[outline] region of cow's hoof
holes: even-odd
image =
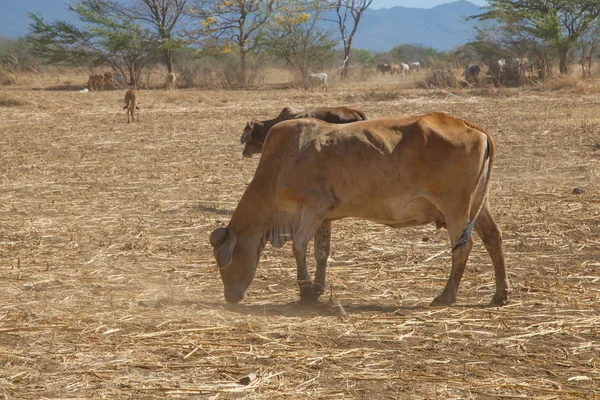
[[[509,299],[508,295],[497,296],[495,295],[492,299],[489,304],[489,306],[494,307],[499,307],[507,305],[509,303]]]
[[[435,298],[430,305],[432,307],[449,307],[451,306],[451,302],[448,301],[440,296],[439,296]]]
[[[300,302],[305,304],[317,302],[321,294],[320,291],[315,288],[315,285],[313,285],[302,288],[300,294]]]

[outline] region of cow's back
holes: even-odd
[[[283,201],[290,196],[295,200],[316,191],[329,194],[336,201],[341,213],[371,204],[375,207],[367,207],[365,213],[374,213],[374,208],[381,207],[384,211],[394,203],[399,203],[421,197],[443,196],[463,184],[470,190],[477,186],[483,161],[486,154],[487,135],[461,120],[442,113],[433,113],[428,115],[384,118],[343,125],[330,124],[310,118],[283,122],[273,127],[266,140],[262,155],[254,179],[269,180],[268,186],[277,188],[276,193],[281,194]],[[368,218],[368,215],[352,215]]]

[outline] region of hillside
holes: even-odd
[[[418,44],[440,50],[448,50],[455,46],[463,44],[471,38],[470,33],[474,22],[465,22],[465,17],[478,12],[478,5],[463,0],[452,3],[444,4],[430,9],[397,7],[378,9],[368,9],[362,19],[355,38],[354,47],[378,51],[385,51],[399,44],[405,43],[412,44]],[[55,2],[50,2],[46,0],[29,0],[20,2],[14,1],[4,5],[3,12],[0,16],[0,36],[12,38],[27,35],[29,28],[29,20],[27,13],[32,12],[41,14],[45,19],[51,21],[57,19],[68,20],[74,18],[74,14],[67,10],[67,4],[72,4],[76,0],[62,0],[59,5]]]
[[[387,9],[371,10],[366,11],[357,31],[354,44],[354,48],[362,48],[379,51],[385,51],[399,44],[405,43],[410,44],[417,44],[441,50],[449,50],[455,46],[464,44],[472,38],[471,32],[474,25],[474,21],[465,21],[466,17],[478,13],[479,7],[467,1],[460,1],[452,3],[445,4],[429,9],[395,7]]]

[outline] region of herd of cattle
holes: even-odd
[[[379,72],[383,75],[386,73],[388,73],[392,76],[397,75],[403,76],[402,75],[406,76],[410,75],[414,71],[418,71],[421,67],[419,62],[413,62],[409,64],[403,63],[397,64],[393,64],[381,63],[377,64],[376,69]]]
[[[111,71],[100,73],[88,76],[87,88],[89,91],[104,90],[127,88],[128,86],[127,80],[124,75],[118,74],[114,74]],[[166,79],[165,88],[170,89],[175,88],[176,76],[174,73],[167,73],[165,77]]]
[[[245,158],[262,153],[253,178],[238,204],[228,225],[214,230],[209,238],[223,283],[226,302],[240,302],[253,280],[261,253],[267,242],[278,249],[291,240],[297,269],[297,280],[302,301],[316,301],[325,291],[326,270],[330,249],[332,221],[352,217],[371,221],[398,228],[434,223],[437,228],[447,228],[452,248],[452,268],[445,287],[431,305],[450,305],[455,302],[460,282],[473,244],[471,236],[473,229],[482,240],[494,266],[496,289],[491,304],[504,306],[509,300],[510,286],[506,272],[500,231],[492,216],[488,200],[488,191],[496,147],[489,133],[470,122],[442,113],[369,119],[364,112],[346,107],[299,109],[287,106],[274,119],[266,120],[250,119],[240,138]],[[409,64],[379,64],[377,68],[381,73],[404,74],[420,69],[420,63]],[[133,121],[137,103],[136,90],[128,90],[124,98],[129,122]],[[313,238],[316,263],[314,281],[309,275],[306,263],[307,246]],[[90,76],[89,89],[113,83],[116,79],[111,73]],[[327,73],[309,74],[307,81],[311,88],[327,87]],[[467,81],[478,80],[481,67],[466,65],[463,75]],[[527,72],[531,67],[527,60],[522,58],[517,64]],[[167,87],[174,87],[175,74],[167,74]],[[506,68],[506,61],[502,59],[497,61],[499,70]]]
[[[278,249],[291,240],[297,268],[297,281],[302,302],[316,301],[325,291],[326,271],[330,248],[332,221],[352,217],[371,221],[398,228],[434,223],[437,228],[447,228],[452,246],[452,269],[444,290],[433,301],[432,305],[450,305],[455,302],[459,284],[472,246],[471,234],[474,229],[481,238],[491,258],[495,273],[496,290],[492,300],[493,305],[504,305],[509,301],[510,287],[505,268],[500,230],[493,219],[487,197],[495,151],[493,140],[487,132],[471,123],[443,113],[369,119],[364,112],[346,107],[316,108],[305,111],[286,106],[276,118],[268,120],[251,119],[247,122],[241,137],[244,158],[262,152],[255,174],[238,204],[228,225],[215,229],[209,237],[223,283],[225,300],[234,303],[241,301],[253,280],[260,256],[267,242]],[[306,254],[310,240],[314,239],[315,275],[312,281],[307,269]]]

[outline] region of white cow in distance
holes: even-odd
[[[503,72],[505,71],[506,67],[506,60],[504,58],[497,60],[497,64],[498,66],[500,71]]]
[[[404,74],[407,77],[410,72],[410,67],[408,64],[402,63],[400,65],[400,75]]]
[[[309,74],[308,77],[308,84],[311,90],[313,90],[316,88],[321,87],[325,90],[328,90],[328,86],[327,79],[328,77],[326,73],[319,73],[315,74]]]
[[[414,71],[412,70],[416,71],[420,70],[421,67],[419,62],[413,62],[409,64],[409,66],[411,71],[410,72]]]

